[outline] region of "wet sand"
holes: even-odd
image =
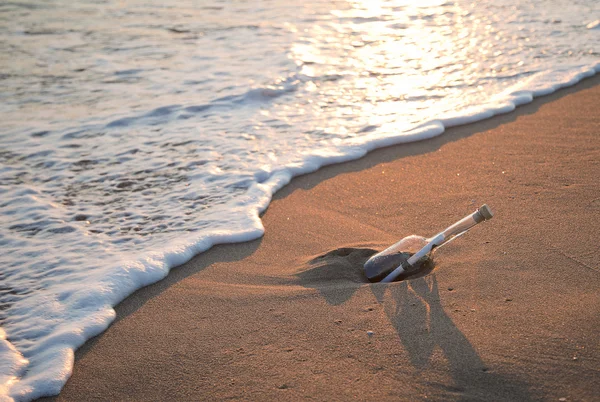
[[[600,399],[600,242],[600,80],[598,76],[504,115],[471,125],[452,128],[436,139],[378,150],[357,161],[327,167],[296,179],[277,194],[263,217],[266,233],[262,239],[244,244],[218,246],[173,270],[166,280],[136,292],[117,307],[118,319],[105,333],[85,344],[77,353],[73,375],[57,400],[352,400],[544,400],[591,401]],[[432,271],[394,284],[367,284],[360,267],[369,256],[409,234],[432,235],[485,203],[491,207],[496,216],[438,251]]]

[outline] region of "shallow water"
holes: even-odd
[[[0,114],[3,120],[0,129],[0,246],[0,322],[6,335],[0,329],[0,393],[22,401],[57,393],[71,373],[74,348],[105,329],[115,317],[112,307],[134,290],[162,278],[170,269],[216,243],[244,241],[263,235],[259,214],[269,203],[271,195],[293,177],[327,164],[357,158],[376,147],[440,135],[446,127],[511,111],[515,106],[600,71],[600,7],[597,1],[482,1],[478,2],[406,1],[262,1],[258,2],[188,1],[171,5],[156,1],[24,1],[0,3]]]

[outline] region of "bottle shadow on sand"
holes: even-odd
[[[367,248],[348,248],[337,249],[309,260],[297,276],[302,286],[318,290],[328,304],[338,306],[348,301],[359,288],[368,285],[379,304],[381,304],[390,323],[396,331],[413,367],[426,378],[430,377],[427,373],[439,372],[443,369],[434,356],[437,348],[441,350],[447,363],[444,364],[453,380],[451,385],[431,381],[425,383],[443,398],[450,393],[458,400],[487,400],[492,394],[496,400],[516,400],[525,401],[533,399],[525,383],[515,378],[511,378],[487,367],[473,346],[446,313],[441,303],[433,261],[426,264],[423,269],[392,284],[370,284],[362,271],[365,260],[378,251]]]

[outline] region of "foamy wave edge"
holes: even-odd
[[[233,205],[234,210],[241,213],[249,224],[247,229],[235,232],[219,231],[208,232],[192,240],[172,242],[161,251],[150,252],[138,260],[126,262],[114,269],[114,276],[100,278],[90,278],[90,284],[96,279],[93,289],[89,292],[83,312],[74,311],[71,319],[60,326],[60,330],[53,334],[36,347],[40,351],[27,361],[11,343],[0,327],[0,354],[3,358],[0,362],[0,402],[25,401],[58,394],[72,374],[75,350],[91,338],[105,331],[116,317],[114,306],[139,289],[163,279],[169,273],[170,269],[185,263],[195,256],[218,244],[246,242],[259,238],[265,233],[259,215],[266,210],[274,194],[296,176],[313,172],[324,166],[358,159],[374,149],[432,138],[442,134],[449,127],[468,124],[513,111],[517,107],[531,102],[535,98],[553,93],[559,89],[575,85],[583,79],[593,76],[600,71],[600,62],[592,66],[584,66],[564,71],[554,71],[536,74],[491,99],[485,104],[471,107],[456,114],[444,116],[426,123],[408,132],[395,133],[393,125],[381,126],[364,136],[333,149],[321,150],[305,156],[303,163],[291,165],[266,173],[266,179],[253,184],[244,197]]]

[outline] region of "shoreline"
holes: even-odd
[[[534,101],[512,112],[475,123],[449,128],[440,137],[376,150],[357,160],[323,167],[316,172],[296,177],[275,195],[263,218],[265,237],[248,243],[218,245],[171,271],[166,279],[135,292],[116,307],[117,318],[108,330],[78,349],[73,376],[56,400],[69,400],[88,395],[106,399],[215,398],[265,399],[314,397],[328,399],[409,398],[482,398],[488,391],[511,398],[570,397],[567,379],[558,380],[555,391],[537,390],[534,384],[566,377],[591,399],[593,382],[599,379],[596,350],[591,342],[598,327],[598,296],[586,291],[583,296],[566,294],[557,307],[538,283],[540,247],[559,264],[573,265],[582,278],[561,278],[561,271],[550,269],[550,289],[557,290],[561,285],[590,290],[598,283],[598,250],[591,241],[599,226],[585,212],[573,208],[585,200],[595,209],[600,191],[589,187],[598,174],[599,147],[597,138],[598,116],[594,116],[593,99],[598,99],[600,74]],[[365,284],[356,268],[372,253],[411,233],[430,235],[487,201],[497,215],[485,228],[477,228],[436,255],[436,267],[429,275],[385,287]],[[541,363],[533,366],[499,351],[509,345],[503,336],[519,336],[518,326],[529,326],[522,316],[510,319],[515,311],[528,317],[528,303],[533,303],[533,322],[541,325],[545,332],[525,331],[539,353],[547,344],[563,359],[562,347],[569,346],[570,356],[560,364],[578,364],[585,369],[556,367],[555,376],[545,376]],[[561,338],[552,326],[572,317],[585,318],[583,350]],[[573,238],[565,252],[559,233],[540,233],[557,227]],[[250,374],[261,367],[273,376],[272,382]],[[361,385],[346,387],[346,366]],[[399,389],[403,377],[416,382],[402,393]],[[513,216],[528,217],[532,227],[523,228]],[[586,108],[591,110],[587,122],[573,117]],[[519,341],[515,350],[537,362]],[[513,281],[497,273],[501,267],[518,278]],[[587,304],[592,312],[572,311]],[[200,338],[185,343],[187,332]],[[568,131],[564,145],[558,128]],[[545,312],[542,300],[557,311]],[[334,333],[335,347],[324,340]],[[248,335],[239,329],[249,326],[255,331]],[[538,300],[524,297],[531,289]],[[564,110],[570,125],[560,120]],[[495,317],[505,325],[499,326],[489,318]],[[408,193],[399,190],[406,185],[413,190]],[[414,329],[404,322],[420,323]],[[545,363],[556,361],[551,353]],[[539,381],[527,381],[534,373]],[[194,364],[209,367],[204,372]],[[570,328],[574,337],[582,335]]]

